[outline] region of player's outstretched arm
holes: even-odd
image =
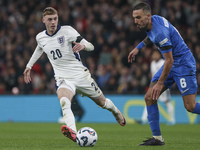
[[[26,66],[26,70],[25,68],[23,75],[24,73],[24,80],[26,84],[27,82],[27,84],[31,82],[31,76],[30,78],[31,69],[35,62],[39,59],[43,52],[43,50],[37,45],[36,49],[35,50],[28,63]]]
[[[128,62],[131,63],[135,60],[135,56],[138,54],[139,50],[140,50],[144,47],[152,43],[148,36],[146,36],[144,40],[137,45],[136,48],[133,49],[129,54],[128,58]]]
[[[129,53],[128,58],[128,62],[131,63],[135,60],[135,56],[138,54],[139,50],[138,48],[135,48]]]
[[[24,80],[26,84],[30,83],[31,82],[31,78],[30,73],[31,75],[31,69],[27,67],[26,66],[26,70],[25,68],[23,75],[24,73]]]

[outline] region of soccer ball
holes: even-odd
[[[76,139],[77,144],[82,147],[93,147],[96,143],[98,138],[97,134],[95,130],[89,127],[84,127],[82,128],[77,132]]]

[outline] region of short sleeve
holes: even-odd
[[[68,41],[71,42],[76,41],[77,37],[81,35],[73,28],[74,27],[68,26],[67,29],[67,33]]]
[[[160,49],[161,53],[166,53],[172,51],[172,45],[169,34],[169,30],[166,29],[168,28],[163,28],[162,32],[159,33],[157,37],[157,41],[159,49]]]

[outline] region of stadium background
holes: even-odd
[[[130,65],[127,61],[128,53],[146,36],[145,32],[141,32],[134,26],[131,9],[133,4],[139,0],[49,0],[35,0],[31,1],[25,0],[20,0],[16,1],[12,0],[4,1],[0,0],[0,95],[0,106],[1,110],[0,121],[47,121],[55,121],[60,114],[59,102],[56,96],[55,85],[52,68],[44,54],[34,66],[32,72],[32,80],[31,84],[26,85],[23,80],[23,71],[36,46],[35,36],[41,31],[45,29],[41,19],[42,11],[46,6],[51,6],[57,9],[59,14],[60,25],[71,25],[85,38],[95,45],[95,51],[91,52],[82,51],[81,54],[83,63],[88,67],[92,75],[104,93],[108,94],[120,109],[125,114],[124,108],[129,100],[137,101],[139,98],[139,107],[135,107],[128,112],[130,118],[130,122],[135,122],[131,119],[138,119],[141,114],[140,108],[144,106],[143,101],[143,95],[148,88],[151,77],[149,71],[149,66],[151,61],[150,56],[155,47],[153,45],[142,50],[137,57],[135,62]],[[197,0],[172,0],[167,1],[163,0],[145,0],[152,6],[152,14],[158,14],[168,19],[179,31],[181,35],[195,56],[197,64],[197,74],[198,86],[200,83],[200,8],[199,10],[200,2]],[[184,110],[180,94],[175,84],[171,91],[175,106],[176,120],[180,114],[184,118],[176,123],[198,123],[198,116],[188,116],[187,112],[181,113]],[[74,104],[80,103],[84,110],[89,110],[93,104],[89,101],[85,102],[85,100],[78,95]],[[51,113],[55,113],[53,117],[45,120],[45,112]],[[99,113],[99,109],[95,106],[93,111],[84,113]],[[90,120],[84,120],[84,118],[90,118],[85,115],[81,121],[89,122],[94,121],[95,117]],[[168,119],[166,115],[161,121],[164,122]],[[37,120],[37,114],[44,117]],[[131,112],[138,109],[137,113]],[[104,118],[98,118],[97,122]],[[102,122],[107,122],[103,119]]]

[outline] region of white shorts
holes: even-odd
[[[56,79],[57,91],[60,88],[66,88],[70,90],[74,93],[75,96],[76,92],[82,95],[83,96],[88,96],[88,97],[93,99],[97,99],[101,96],[102,92],[101,90],[96,83],[92,77],[91,79],[91,75],[88,71],[88,74],[84,75],[83,76],[78,78],[74,77],[73,79],[71,78],[60,78]]]
[[[170,100],[171,94],[170,93],[170,89],[168,89],[162,93],[158,99],[158,100],[162,102],[166,102]]]

